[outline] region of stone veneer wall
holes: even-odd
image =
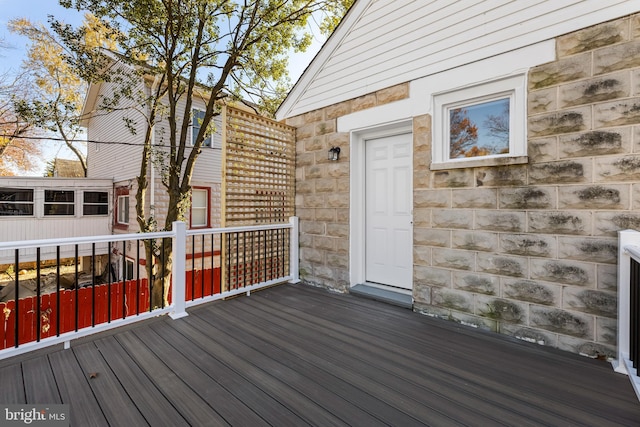
[[[629,228],[640,229],[640,34],[640,15],[635,15],[557,37],[557,60],[529,70],[528,117],[528,165],[430,171],[431,118],[427,115],[414,118],[414,308],[422,312],[590,356],[611,356],[615,355],[617,303],[616,282],[617,230]],[[408,97],[407,83],[289,119],[287,123],[298,128],[296,206],[300,221],[300,273],[303,280],[318,285],[348,291],[349,135],[336,132],[336,117]],[[327,148],[337,145],[342,149],[340,162],[330,164],[326,159]]]

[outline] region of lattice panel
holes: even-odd
[[[226,121],[223,152],[223,216],[224,226],[252,225],[287,222],[289,217],[294,214],[295,180],[295,129],[270,119],[231,107],[226,107]]]

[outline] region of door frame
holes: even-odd
[[[388,124],[351,131],[350,144],[350,214],[349,265],[350,287],[365,283],[365,252],[366,248],[365,213],[365,153],[367,140],[392,136],[409,133],[413,135],[413,120],[409,119]],[[410,145],[411,157],[413,159],[413,144]],[[410,195],[413,206],[413,187]],[[413,175],[413,163],[410,170]]]

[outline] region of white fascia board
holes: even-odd
[[[349,33],[354,24],[360,19],[373,0],[356,0],[338,26],[324,44],[308,66],[277,110],[275,114],[276,120],[280,121],[288,117],[298,101],[304,94],[308,87]]]
[[[554,40],[549,40],[499,55],[480,61],[445,71],[410,82],[409,98],[360,111],[337,118],[337,132],[350,132],[395,122],[426,114],[433,114],[433,108],[432,95],[439,93],[480,84],[518,74],[524,74],[532,67],[549,62],[554,61],[556,53]]]

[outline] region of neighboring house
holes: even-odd
[[[73,160],[61,159],[57,158],[54,160],[53,175],[55,177],[81,178],[85,176],[84,170],[83,170],[81,162],[77,160]]]
[[[617,302],[616,283],[617,231],[629,228],[640,229],[640,10],[639,1],[550,1],[502,2],[464,1],[357,0],[277,111],[277,118],[297,128],[296,212],[300,219],[300,277],[308,282],[342,291],[389,291],[409,297],[414,310],[593,357],[616,355]],[[328,149],[340,147],[339,161],[328,161]]]

